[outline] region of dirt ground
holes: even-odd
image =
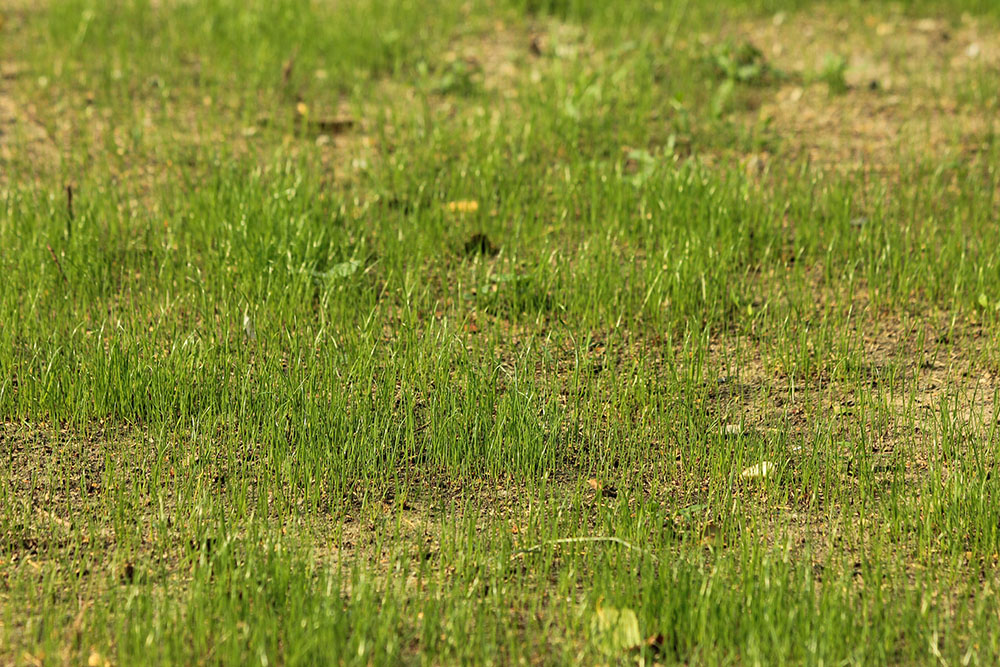
[[[782,139],[783,159],[805,159],[813,166],[841,171],[864,170],[874,174],[895,172],[901,159],[969,160],[991,142],[999,126],[997,91],[984,83],[978,73],[995,70],[1000,64],[1000,37],[973,17],[965,16],[955,24],[939,19],[864,15],[846,19],[820,9],[796,15],[778,14],[771,19],[746,22],[729,28],[728,38],[754,43],[777,69],[796,75],[762,99],[758,109],[747,112],[744,122],[764,124]],[[840,95],[826,84],[806,85],[811,73],[821,72],[828,57],[844,57],[846,90]],[[748,156],[750,166],[762,170],[773,156],[764,154]],[[718,36],[700,35],[699,41],[707,44]]]

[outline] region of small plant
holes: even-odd
[[[735,43],[730,40],[714,47],[708,57],[708,61],[715,76],[720,82],[711,100],[710,107],[713,116],[720,117],[725,111],[738,86],[756,87],[769,85],[783,78],[782,72],[772,67],[765,59],[761,50],[749,42]]]
[[[446,63],[439,68],[433,68],[423,61],[417,65],[417,72],[428,81],[430,89],[434,92],[441,95],[456,95],[466,97],[474,95],[478,88],[476,77],[480,68],[476,63],[461,59],[457,59]]]
[[[817,76],[817,80],[824,82],[828,85],[830,93],[839,95],[845,93],[849,90],[849,86],[846,81],[845,74],[847,67],[847,61],[843,56],[831,53],[828,53],[825,57],[821,68]]]
[[[766,62],[762,52],[756,46],[749,42],[744,42],[737,44],[729,41],[718,45],[713,48],[709,58],[717,77],[722,80],[745,85],[766,85],[778,77],[780,73]]]

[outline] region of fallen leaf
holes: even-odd
[[[447,202],[446,207],[450,212],[466,213],[472,213],[478,211],[479,207],[478,201],[474,200],[456,200],[458,201]]]
[[[618,495],[617,489],[613,486],[604,483],[596,479],[588,479],[587,482],[590,487],[601,497],[614,498]]]
[[[46,654],[42,650],[36,656],[24,650],[21,657],[25,664],[42,666],[45,662]]]

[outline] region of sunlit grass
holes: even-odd
[[[826,86],[807,71],[741,72],[740,44],[721,34],[741,21],[778,25],[773,12],[809,17],[815,3],[622,3],[606,7],[574,2],[354,2],[55,3],[4,13],[1,39],[13,45],[18,68],[0,94],[47,134],[58,160],[37,161],[24,133],[4,135],[11,154],[0,177],[0,610],[0,660],[30,663],[584,663],[993,663],[1000,652],[996,569],[1000,543],[996,480],[1000,250],[993,134],[964,125],[929,146],[881,147],[862,170],[810,163],[796,136],[764,118],[759,106],[788,86]],[[990,118],[999,77],[984,61],[940,84],[962,113]],[[925,11],[965,26],[958,7],[866,5],[874,18],[908,26]],[[857,86],[830,92],[831,104],[868,104]],[[855,20],[851,3],[827,3],[823,15]],[[963,6],[990,27],[989,6]],[[915,124],[942,121],[906,106]]]

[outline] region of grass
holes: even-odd
[[[995,663],[1000,657],[1000,514],[995,466],[1000,405],[1000,227],[997,223],[996,16],[990,3],[725,2],[721,3],[440,2],[246,3],[47,0],[0,9],[0,273],[0,663],[20,664],[245,663]]]

